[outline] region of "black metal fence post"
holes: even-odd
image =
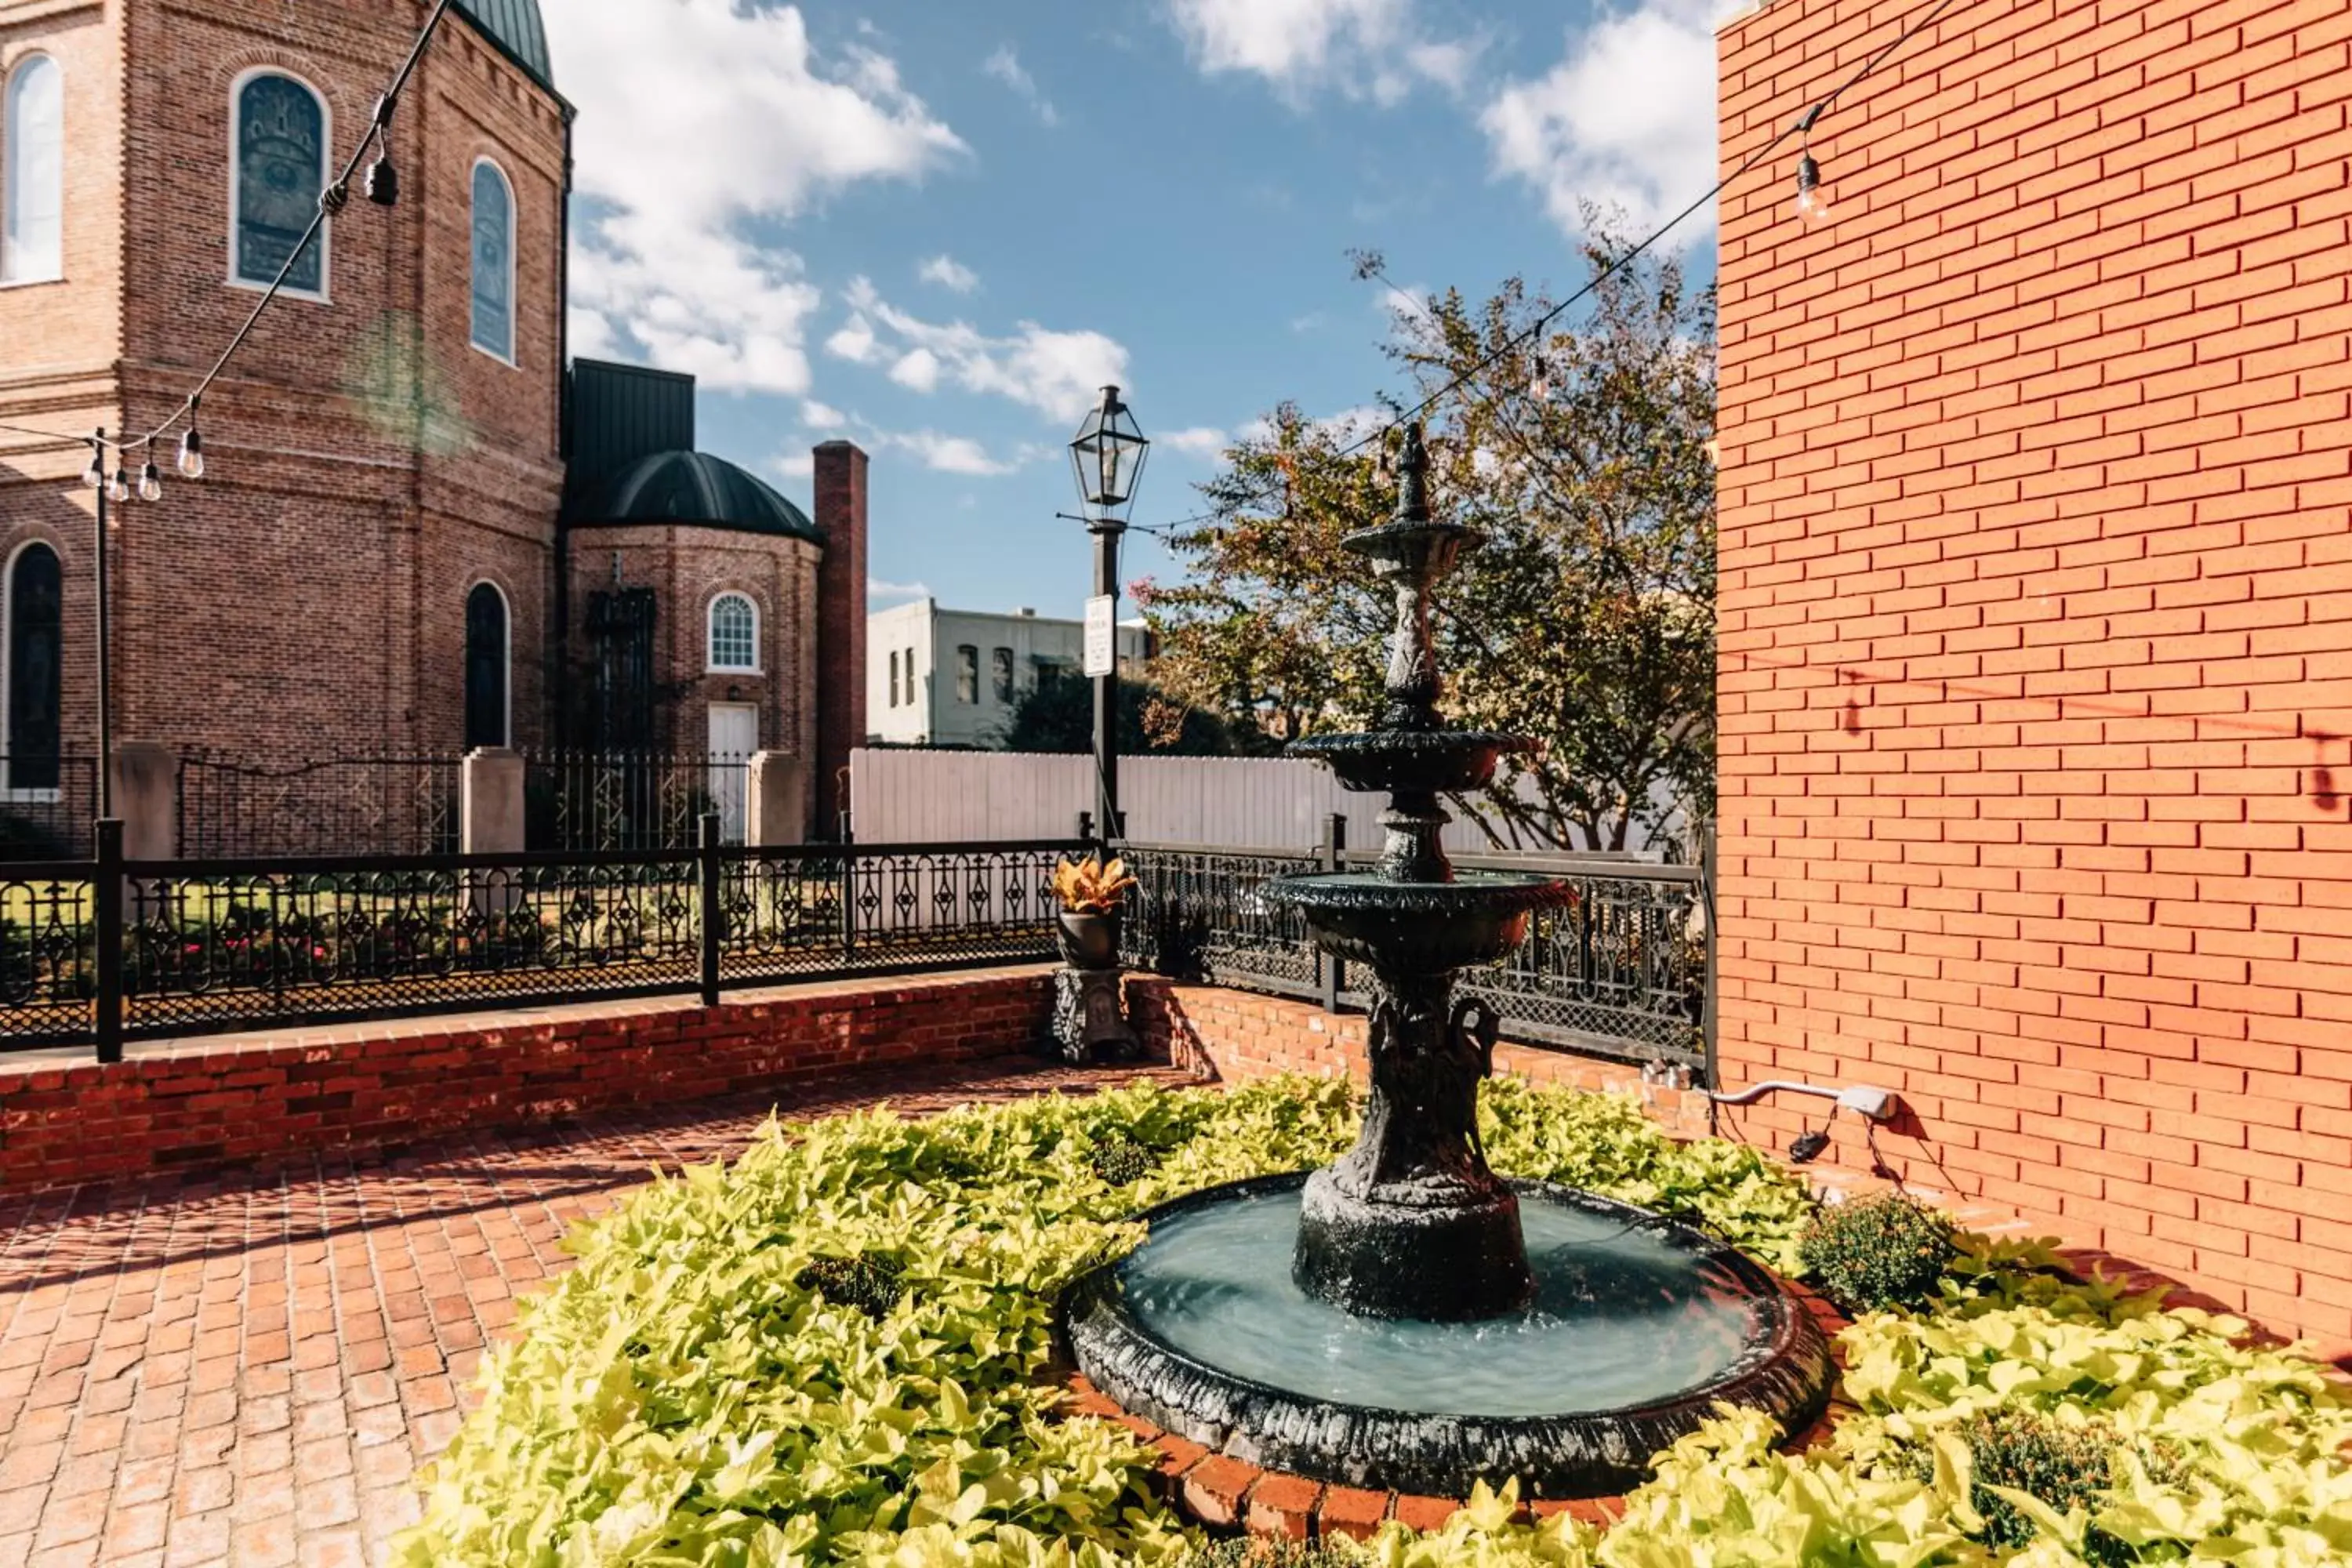
[[[716,1008],[720,999],[721,972],[720,959],[726,920],[721,896],[721,818],[716,811],[702,814],[699,823],[698,864],[700,888],[700,988],[703,1005]]]
[[[93,1032],[100,1063],[112,1064],[122,1061],[124,1025],[124,826],[120,819],[100,819],[96,834],[97,859],[93,888],[93,919],[95,926],[96,993]]]
[[[1321,869],[1328,874],[1345,869],[1347,840],[1347,819],[1343,815],[1333,814],[1327,816],[1318,857]],[[1333,954],[1323,952],[1318,955],[1323,988],[1322,1007],[1327,1014],[1338,1014],[1345,984],[1345,961]]]
[[[842,956],[845,966],[854,963],[856,954],[856,846],[851,826],[845,816],[841,845],[840,884]]]

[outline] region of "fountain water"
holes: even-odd
[[[1797,1431],[1826,1403],[1829,1357],[1818,1328],[1769,1274],[1727,1247],[1642,1211],[1546,1184],[1505,1182],[1489,1168],[1476,1133],[1477,1087],[1490,1074],[1500,1019],[1480,1001],[1453,999],[1458,972],[1497,962],[1524,942],[1533,916],[1571,901],[1568,886],[1546,876],[1455,872],[1442,846],[1443,795],[1485,789],[1524,739],[1448,729],[1431,619],[1432,595],[1477,536],[1432,516],[1424,442],[1416,425],[1406,435],[1396,521],[1346,540],[1394,591],[1397,612],[1382,712],[1370,732],[1308,740],[1292,751],[1327,762],[1349,790],[1390,793],[1385,847],[1375,869],[1278,879],[1264,891],[1269,903],[1298,910],[1320,948],[1370,970],[1370,1090],[1357,1146],[1329,1169],[1200,1193],[1152,1212],[1150,1239],[1129,1259],[1081,1280],[1066,1305],[1066,1331],[1081,1371],[1130,1410],[1235,1458],[1342,1484],[1461,1495],[1476,1479],[1517,1476],[1534,1497],[1601,1496],[1639,1481],[1652,1455],[1696,1426],[1718,1400],[1763,1406]]]

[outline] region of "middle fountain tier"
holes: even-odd
[[[1449,730],[1437,710],[1442,687],[1432,622],[1433,591],[1478,538],[1469,528],[1432,519],[1421,430],[1408,430],[1396,521],[1346,538],[1395,595],[1396,616],[1381,718],[1371,731],[1306,740],[1291,754],[1326,762],[1349,791],[1389,793],[1384,848],[1374,869],[1277,879],[1264,890],[1269,904],[1297,910],[1320,949],[1370,970],[1370,1088],[1359,1143],[1345,1158],[1307,1180],[1291,1272],[1305,1293],[1361,1316],[1444,1321],[1497,1317],[1523,1310],[1535,1292],[1516,1194],[1489,1169],[1475,1130],[1478,1087],[1490,1073],[1500,1021],[1483,1003],[1453,1000],[1457,972],[1499,962],[1525,942],[1533,915],[1570,902],[1568,884],[1540,875],[1457,874],[1443,847],[1444,795],[1487,789],[1505,757],[1534,749],[1520,737]]]

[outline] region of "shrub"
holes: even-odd
[[[1087,1159],[1092,1172],[1105,1183],[1117,1188],[1130,1185],[1151,1173],[1160,1164],[1160,1153],[1132,1138],[1122,1134],[1096,1138]]]
[[[1805,1231],[1799,1251],[1807,1272],[1825,1293],[1849,1311],[1876,1311],[1897,1306],[1916,1308],[1931,1300],[1958,1252],[1954,1230],[1947,1217],[1902,1193],[1886,1193],[1825,1208]]]
[[[794,1278],[794,1285],[837,1305],[853,1308],[877,1322],[887,1316],[904,1293],[903,1268],[895,1263],[867,1256],[852,1258],[821,1258],[803,1269]]]

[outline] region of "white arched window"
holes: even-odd
[[[514,363],[514,200],[511,184],[497,163],[485,157],[475,163],[472,181],[471,341],[475,346],[509,363]]]
[[[231,281],[266,289],[286,269],[286,289],[322,299],[328,291],[328,224],[321,223],[315,240],[302,247],[326,183],[332,125],[324,99],[308,84],[281,71],[261,70],[241,75],[233,91],[231,126]]]
[[[5,169],[0,169],[0,202],[5,202],[5,223],[0,223],[0,282],[17,283],[55,279],[62,276],[62,225],[64,126],[62,73],[53,58],[36,54],[23,60],[6,80],[5,119],[0,132],[5,138]]]
[[[746,595],[726,592],[713,600],[709,612],[709,669],[719,672],[754,673],[758,671],[759,628],[757,606]]]

